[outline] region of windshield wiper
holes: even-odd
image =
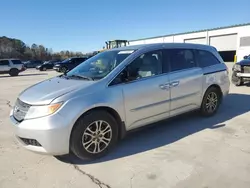
[[[71,75],[66,77],[73,77],[87,80],[93,81],[94,79],[93,78],[81,75],[77,75],[79,74],[75,75]]]
[[[57,77],[63,77],[67,78],[67,73],[68,71],[64,72],[63,71],[63,74],[61,74]]]

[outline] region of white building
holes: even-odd
[[[189,32],[153,37],[129,41],[129,45],[145,44],[154,43],[166,43],[170,42],[191,43],[205,44],[214,46],[220,53],[225,62],[233,62],[236,54],[237,61],[242,60],[244,56],[250,54],[250,23],[246,23],[248,24],[243,24],[216,28]]]

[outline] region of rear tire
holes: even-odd
[[[215,115],[221,103],[222,97],[221,92],[218,88],[214,87],[210,87],[206,92],[203,98],[202,105],[201,103],[200,111],[201,115],[205,117],[209,117]]]
[[[12,69],[9,71],[9,75],[12,76],[18,76],[19,72],[18,69]]]
[[[46,67],[42,67],[44,68],[41,70],[46,71],[47,70]]]
[[[70,146],[71,151],[79,158],[83,160],[91,160],[100,158],[104,156],[114,147],[117,142],[118,138],[118,127],[117,122],[114,117],[107,112],[102,110],[95,110],[79,118],[76,123],[71,133]]]
[[[231,78],[232,83],[236,86],[240,86],[244,84],[243,78],[239,77],[237,77],[236,72],[233,72],[232,75],[232,80]]]

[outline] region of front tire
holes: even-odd
[[[203,98],[202,104],[201,105],[200,112],[202,116],[209,117],[215,115],[220,105],[222,96],[221,93],[221,92],[218,88],[214,87],[210,87],[206,92]]]
[[[19,72],[18,69],[12,69],[9,71],[9,75],[12,76],[18,76]]]
[[[73,153],[79,158],[83,160],[91,160],[100,158],[104,156],[114,147],[117,142],[118,138],[118,127],[117,122],[112,115],[105,111],[100,110],[96,110],[89,113],[79,118],[76,123],[71,135],[70,148]]]

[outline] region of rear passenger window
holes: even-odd
[[[9,65],[9,61],[7,60],[0,60],[0,66],[7,65]]]
[[[198,59],[198,63],[201,68],[202,68],[214,65],[221,63],[220,62],[213,54],[207,51],[199,50],[197,50]]]
[[[169,50],[166,51],[168,51],[167,55],[170,63],[170,68],[172,72],[175,71],[187,69],[191,68],[196,67],[196,65],[193,50],[185,49],[173,49]]]
[[[18,65],[18,64],[22,64],[23,63],[19,60],[11,60],[13,64]]]

